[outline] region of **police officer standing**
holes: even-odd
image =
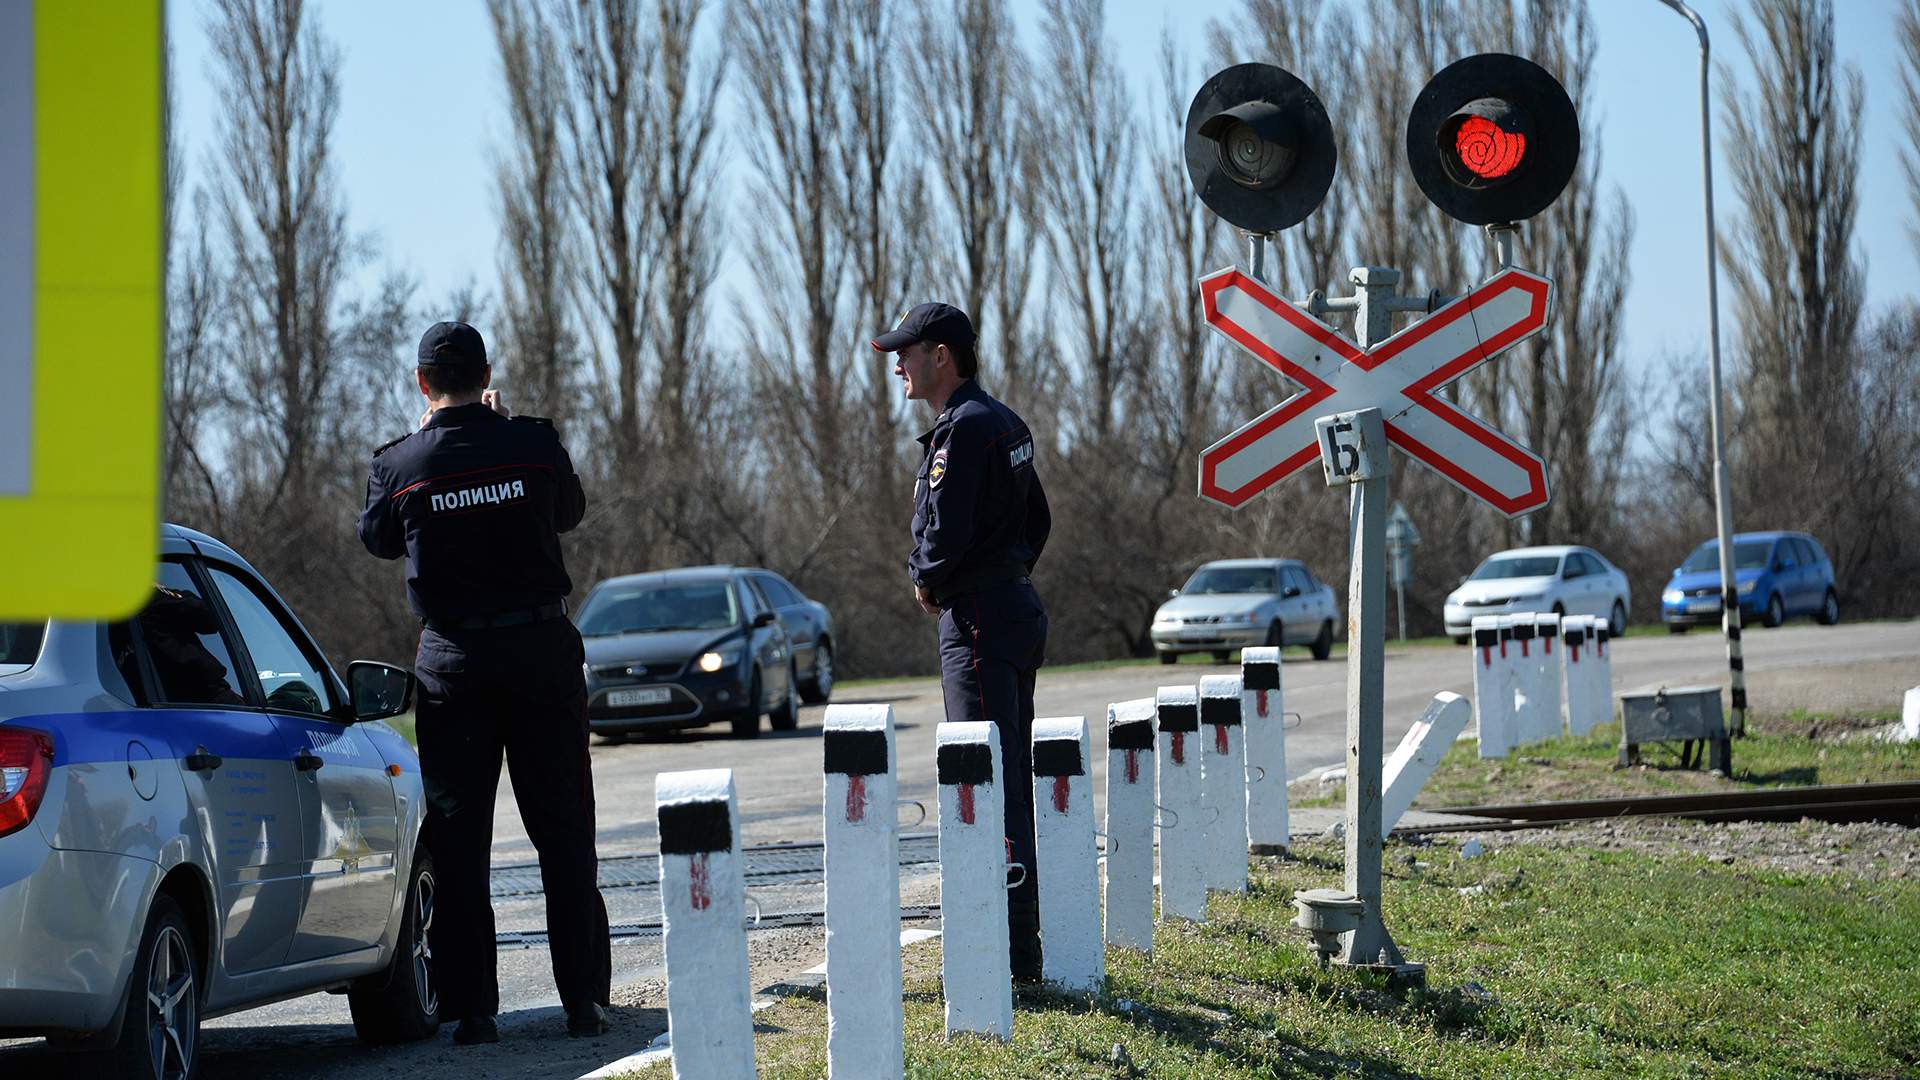
[[[909,573],[919,606],[939,618],[939,645],[946,716],[949,721],[991,721],[998,726],[1002,762],[1006,836],[1011,860],[1025,868],[1023,883],[1009,893],[1010,962],[1015,978],[1030,982],[1041,976],[1031,745],[1036,673],[1043,661],[1048,621],[1045,607],[1028,578],[1050,531],[1050,513],[1034,464],[1035,442],[1022,418],[978,387],[974,329],[966,313],[941,302],[913,307],[896,328],[871,341],[877,351],[896,353],[895,374],[905,381],[907,399],[923,401],[936,416],[932,429],[919,437],[925,454],[916,481]]]
[[[488,386],[491,372],[480,333],[462,322],[441,322],[422,337],[415,380],[429,407],[419,430],[374,451],[358,533],[369,551],[385,560],[407,556],[408,603],[423,622],[416,665],[420,686],[416,725],[428,811],[425,836],[440,878],[432,939],[442,1017],[460,1020],[453,1039],[462,1045],[497,1041],[496,946],[489,880],[494,805],[503,751],[521,814],[540,861],[554,976],[573,1036],[604,1033],[610,990],[610,946],[606,911],[597,887],[594,796],[589,758],[582,643],[564,608],[571,586],[557,536],[580,523],[586,504],[581,484],[550,420],[511,415]]]

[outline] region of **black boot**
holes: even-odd
[[[455,1030],[453,1040],[457,1045],[496,1044],[499,1040],[498,1028],[494,1017],[489,1015],[467,1017],[461,1020]]]
[[[1021,902],[1010,900],[1008,910],[1009,934],[1009,959],[1013,981],[1020,983],[1036,983],[1042,980],[1043,956],[1039,922],[1039,911],[1037,902]]]
[[[607,1032],[609,1025],[604,1010],[597,1002],[585,1002],[587,1003],[566,1007],[568,1033],[570,1037],[596,1037]]]

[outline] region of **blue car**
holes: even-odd
[[[1832,564],[1819,543],[1806,534],[1794,532],[1740,533],[1733,538],[1733,559],[1743,625],[1758,621],[1768,627],[1778,627],[1789,617],[1809,615],[1823,625],[1833,625],[1840,617]],[[1707,540],[1694,550],[1675,572],[1662,593],[1662,617],[1671,632],[1680,634],[1693,625],[1717,623],[1721,617],[1719,548],[1716,540]]]
[[[235,550],[205,534],[167,524],[149,603],[137,616],[120,622],[0,623],[0,1038],[44,1036],[64,1050],[83,1053],[71,1075],[173,1080],[194,1075],[201,1020],[316,991],[345,992],[358,1035],[372,1044],[429,1038],[440,1020],[429,947],[436,886],[430,856],[420,840],[425,797],[417,756],[399,732],[381,721],[409,711],[414,683],[405,669],[363,660],[336,671],[276,592]]]

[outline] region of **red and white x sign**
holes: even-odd
[[[1323,322],[1237,269],[1221,270],[1201,280],[1204,315],[1212,327],[1304,389],[1207,449],[1201,457],[1200,494],[1232,508],[1320,458],[1314,418],[1334,413],[1379,408],[1390,443],[1512,518],[1544,506],[1549,499],[1545,465],[1538,455],[1436,394],[1437,390],[1546,327],[1550,315],[1553,283],[1544,277],[1511,268],[1370,349],[1361,348]]]

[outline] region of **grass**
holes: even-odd
[[[1306,954],[1304,936],[1287,928],[1294,889],[1337,884],[1339,851],[1321,843],[1303,847],[1301,861],[1261,860],[1249,895],[1214,898],[1210,924],[1160,928],[1152,955],[1110,949],[1107,993],[1091,1000],[1022,992],[1011,1043],[944,1037],[934,945],[909,949],[905,1009],[907,1077],[1034,1078],[1503,1077],[1892,1077],[1920,1068],[1920,884],[1843,876],[1799,876],[1712,861],[1686,851],[1668,854],[1513,846],[1467,861],[1450,845],[1389,848],[1385,899],[1389,925],[1405,951],[1428,964],[1428,989],[1391,992],[1365,975],[1319,971]],[[757,1016],[759,1076],[774,1080],[825,1076],[826,1014],[818,993],[792,997]],[[664,1078],[666,1067],[634,1075]]]
[[[1456,742],[1414,803],[1424,809],[1522,802],[1690,793],[1758,788],[1920,780],[1920,743],[1888,743],[1860,736],[1865,730],[1898,720],[1897,714],[1837,715],[1796,710],[1772,716],[1751,715],[1747,737],[1733,741],[1733,775],[1721,779],[1701,770],[1678,768],[1677,743],[1643,746],[1641,767],[1616,768],[1620,724],[1605,724],[1584,737],[1564,737],[1519,748],[1502,760],[1481,760],[1475,740]],[[1296,806],[1343,805],[1344,784],[1296,786]]]

